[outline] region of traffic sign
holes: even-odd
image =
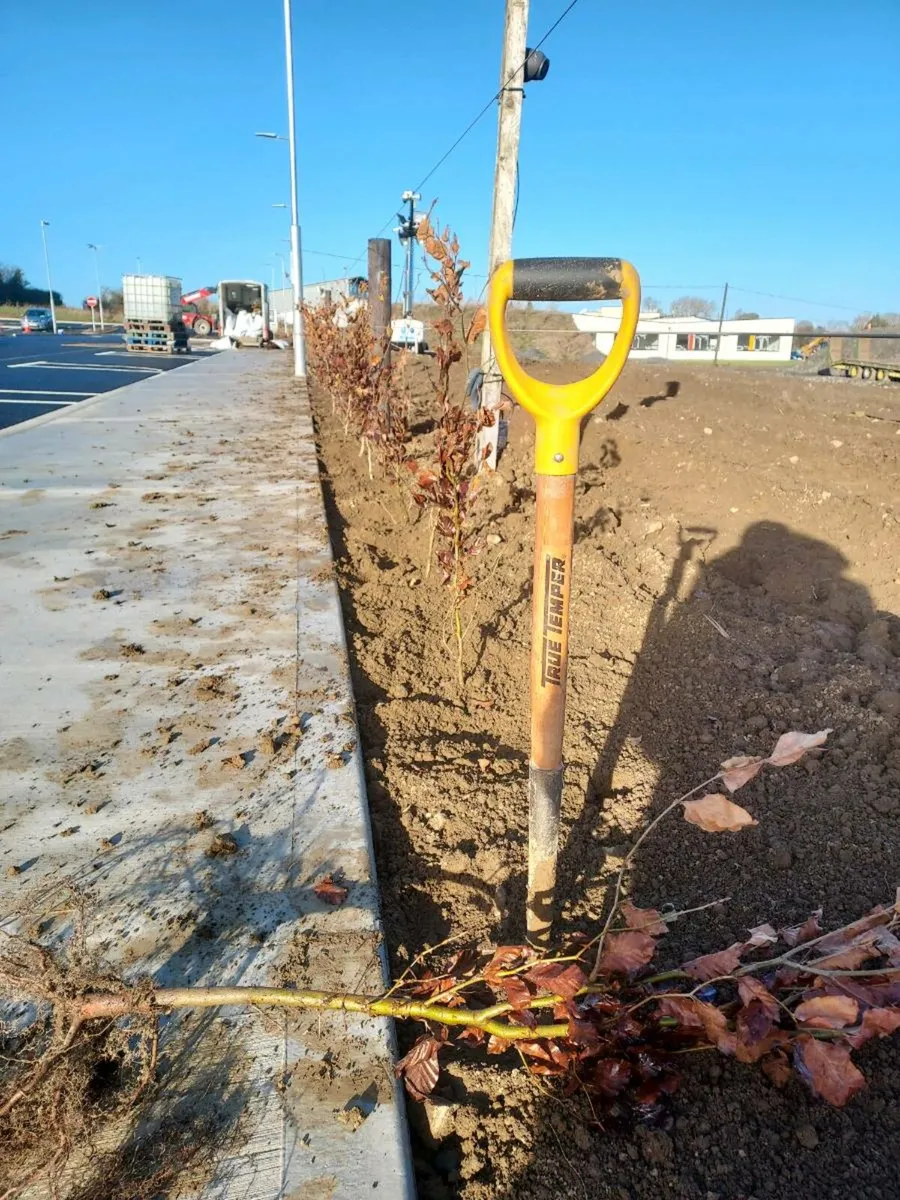
[[[88,308],[92,309],[98,307],[98,300],[95,296],[90,296],[86,298],[85,304]]]

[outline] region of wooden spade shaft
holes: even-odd
[[[529,833],[527,927],[529,940],[536,943],[547,942],[553,918],[563,767],[562,753],[566,697],[569,611],[572,563],[575,476],[536,475],[536,520],[532,620],[531,680],[531,757],[529,769]]]

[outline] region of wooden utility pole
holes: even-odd
[[[498,130],[488,268],[491,278],[498,265],[511,257],[517,169],[525,75],[526,44],[529,0],[506,0],[505,27],[500,79]],[[489,332],[485,330],[482,341],[482,369],[484,373],[481,404],[483,408],[497,410],[500,404],[502,378],[496,366]],[[493,427],[483,430],[480,436],[481,446],[490,445],[491,451],[486,461],[492,467],[496,466],[499,429],[499,421]]]
[[[385,344],[391,321],[392,284],[391,279],[391,240],[386,238],[376,238],[368,240],[368,306],[370,327],[379,347]],[[390,357],[390,348],[388,342],[385,357]]]
[[[714,365],[718,366],[719,355],[721,346],[722,332],[725,317],[727,300],[729,287],[729,283],[725,282],[719,318],[716,345],[714,356]]]

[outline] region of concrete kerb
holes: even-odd
[[[11,698],[0,735],[0,778],[8,798],[0,844],[0,913],[14,914],[26,896],[73,879],[86,895],[90,941],[128,978],[149,974],[160,984],[278,984],[378,992],[387,980],[374,862],[346,650],[305,391],[289,380],[283,355],[224,353],[95,398],[0,438],[0,692]],[[393,1034],[389,1023],[344,1015],[299,1017],[222,1010],[170,1020],[164,1035],[170,1060],[185,1067],[178,1098],[219,1121],[204,1198],[355,1200],[370,1193],[392,1200],[414,1197],[403,1103],[393,1076]],[[341,873],[351,893],[341,908],[320,903],[312,887],[329,873]]]

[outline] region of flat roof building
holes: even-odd
[[[635,359],[682,359],[686,361],[711,361],[715,358],[719,334],[719,321],[700,317],[672,317],[653,312],[641,312],[631,353]],[[748,320],[726,320],[722,322],[718,359],[749,364],[791,360],[795,322],[793,318],[757,318]],[[621,308],[607,307],[602,309],[572,314],[578,330],[594,335],[597,350],[605,354],[610,350],[621,319]]]

